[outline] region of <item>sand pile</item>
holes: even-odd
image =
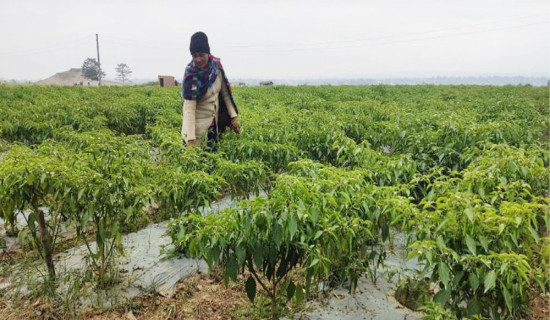
[[[98,86],[98,81],[93,81],[84,77],[82,74],[82,68],[71,68],[70,70],[63,72],[58,73],[46,79],[36,82],[37,84],[50,85],[73,86],[77,85],[80,86]],[[123,84],[111,81],[102,80],[102,85],[112,86],[113,85],[121,85]]]

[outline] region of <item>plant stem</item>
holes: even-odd
[[[38,247],[38,250],[37,250],[41,259],[44,259],[44,255],[42,251],[39,246],[40,246],[38,235],[37,236],[35,226],[34,224],[30,224],[29,221],[25,216],[24,214],[22,215],[25,221],[32,236]],[[35,213],[37,209],[33,206],[34,211]],[[20,210],[21,212],[23,211],[21,210]]]
[[[271,305],[271,309],[272,319],[275,320],[277,319],[276,314],[277,304],[276,297],[276,293],[277,281],[274,279],[276,278],[275,275],[273,275],[272,280],[272,288],[271,301],[272,299]]]
[[[92,262],[94,268],[96,269],[98,268],[97,264],[96,259],[88,241],[86,238],[86,234],[84,232],[80,233],[83,235],[82,238],[87,248],[91,258],[91,262]]]
[[[253,267],[252,261],[251,263],[250,261],[248,268],[249,266],[249,270],[255,278],[256,280],[266,292],[268,295],[269,296],[271,297],[271,292],[261,280],[255,271]]]
[[[38,210],[38,224],[39,230],[44,252],[44,258],[48,269],[49,277],[50,281],[55,281],[56,278],[55,269],[52,256],[52,250],[47,232],[44,214],[42,210]]]
[[[52,247],[56,247],[55,246],[59,232],[60,233],[59,229],[60,227],[61,213],[54,215],[55,216],[54,220],[53,229],[53,234]],[[59,212],[61,211],[57,209],[53,212]],[[52,211],[49,212],[52,213]]]

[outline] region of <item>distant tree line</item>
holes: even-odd
[[[105,77],[106,73],[101,70],[99,64],[95,58],[88,58],[83,62],[82,69],[82,75],[86,78],[91,80],[98,81]],[[115,69],[117,77],[116,78],[124,84],[129,80],[129,75],[133,72],[128,65],[124,63],[119,63]]]

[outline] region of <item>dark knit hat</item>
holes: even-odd
[[[196,53],[206,53],[210,54],[210,48],[208,43],[208,39],[205,33],[203,32],[197,32],[192,35],[190,45],[190,49],[191,55],[195,54]]]

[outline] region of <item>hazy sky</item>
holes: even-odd
[[[95,33],[99,34],[100,60],[108,78],[115,78],[115,65],[124,61],[133,71],[132,78],[155,78],[162,73],[182,78],[186,63],[190,62],[189,37],[196,31],[203,31],[208,35],[212,54],[221,58],[230,78],[291,79],[314,78],[471,76],[550,76],[550,5],[548,0],[383,0],[373,1],[346,0],[276,1],[264,0],[212,1],[124,0],[119,1],[97,0],[0,0],[0,79],[44,79],[58,72],[81,66],[86,57],[96,57]]]

